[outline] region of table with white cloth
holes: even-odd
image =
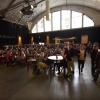
[[[48,59],[56,61],[58,60],[59,62],[59,60],[63,60],[63,57],[59,55],[57,56],[49,56]]]
[[[64,58],[60,55],[56,55],[54,56],[49,56],[48,59],[53,61],[54,63],[54,64],[59,65],[60,63],[63,59]],[[50,78],[51,76],[51,72],[52,66],[50,66]],[[64,70],[64,78],[65,76],[65,68]],[[54,73],[55,71],[55,65],[54,66]]]

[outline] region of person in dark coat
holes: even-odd
[[[71,61],[71,67],[72,71],[70,72],[74,73],[74,59],[76,55],[75,56],[76,51],[75,53],[75,47],[74,49],[73,44],[70,44],[69,47],[69,52],[72,60]]]
[[[98,51],[96,58],[96,62],[97,70],[94,76],[94,77],[93,81],[96,82],[97,82],[98,76],[99,78],[100,70],[100,51]]]
[[[95,61],[96,57],[99,47],[99,45],[95,45],[94,49],[92,50],[91,54],[90,58],[91,56],[91,73],[94,77],[96,66],[95,65]]]

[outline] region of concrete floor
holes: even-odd
[[[37,76],[34,76],[32,73],[32,69],[31,67],[29,71],[26,70],[28,69],[24,66],[10,66],[8,67],[4,64],[0,64],[0,100],[100,100],[100,82],[99,84],[100,78],[99,78],[97,83],[96,84],[92,81],[93,77],[91,75],[91,68],[90,59],[88,55],[86,62],[85,63],[85,67],[83,71],[80,76],[78,73],[77,60],[75,63],[75,72],[73,77],[64,79],[62,74],[59,76],[55,74],[52,78],[51,82],[50,79],[49,75],[41,74]]]

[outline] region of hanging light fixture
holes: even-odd
[[[46,20],[49,21],[49,15],[50,11],[49,4],[49,0],[44,1],[46,2]]]

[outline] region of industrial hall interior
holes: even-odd
[[[0,0],[0,100],[100,100],[100,0]]]

